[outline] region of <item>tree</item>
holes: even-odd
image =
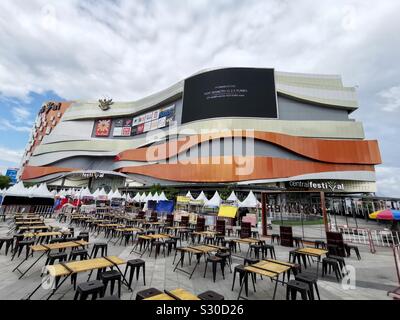
[[[0,175],[0,189],[3,189],[8,187],[10,183],[10,179],[9,177]]]

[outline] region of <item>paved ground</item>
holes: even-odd
[[[376,254],[369,253],[367,247],[359,245],[363,260],[359,261],[353,256],[345,260],[347,265],[355,268],[356,281],[355,288],[346,290],[333,276],[324,278],[319,280],[319,286],[322,299],[388,299],[386,293],[397,285],[393,255],[390,249],[379,248]],[[142,277],[138,283],[134,282],[132,294],[124,286],[122,300],[135,299],[137,292],[146,288],[153,287],[162,290],[167,289],[184,288],[196,294],[209,290],[217,291],[228,299],[236,299],[238,294],[239,286],[237,282],[235,289],[231,291],[233,277],[228,270],[225,281],[218,271],[217,281],[213,284],[211,268],[204,280],[203,276],[205,264],[202,262],[190,281],[185,273],[173,272],[173,256],[155,259],[147,254],[142,258],[146,261],[146,276],[147,287],[143,286]],[[10,256],[4,256],[4,247],[0,253],[0,299],[10,300],[23,299],[41,282],[40,276],[41,268],[44,264],[43,260],[28,273],[22,280],[18,280],[18,274],[11,271],[22,259],[11,260]],[[271,299],[273,292],[273,284],[268,280],[257,279],[257,292],[253,293],[251,289],[249,299]],[[130,254],[131,248],[109,243],[109,255],[116,255],[125,259],[133,259],[138,258],[138,254]],[[53,299],[72,299],[74,293],[70,283],[66,282]],[[289,248],[276,245],[276,253],[279,260],[287,261]],[[285,290],[284,286],[278,286],[277,295],[278,300],[285,299]],[[44,299],[49,292],[41,289],[32,299]],[[4,235],[9,230],[7,224],[0,223],[0,235]],[[107,241],[101,236],[97,238],[91,235],[90,242],[102,242]],[[237,257],[233,257],[233,265],[242,264],[243,260]],[[78,276],[78,283],[86,281],[87,274]],[[61,225],[53,220],[48,220],[49,225],[59,226]],[[310,233],[319,232],[319,227],[316,231],[311,228]],[[310,269],[306,272],[316,272],[315,268]],[[248,248],[243,247],[244,252]]]

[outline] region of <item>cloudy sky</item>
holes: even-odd
[[[360,109],[351,116],[364,122],[367,139],[379,139],[384,165],[378,167],[379,195],[400,196],[400,69],[399,65],[400,49],[400,0],[360,1],[336,1],[197,0],[117,1],[71,0],[67,1],[17,0],[1,0],[0,5],[0,169],[17,165],[35,116],[43,101],[57,99],[69,100],[92,99],[109,96],[117,100],[129,101],[160,90],[203,68],[227,66],[273,67],[281,71],[341,74],[346,85],[359,87]]]

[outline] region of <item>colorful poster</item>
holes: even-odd
[[[170,106],[161,110],[159,117],[161,118],[164,117],[170,118],[175,116],[175,105],[171,105],[173,106]]]
[[[160,110],[157,110],[153,112],[153,115],[152,120],[155,121],[153,120],[158,120],[159,118]]]
[[[146,117],[147,116],[143,115],[139,117],[139,124],[144,124],[146,121]]]
[[[135,117],[133,120],[133,121],[132,125],[135,126],[139,125],[140,123],[140,117]]]
[[[114,123],[115,127],[123,127],[124,121],[124,119],[116,119]]]
[[[131,136],[131,127],[123,127],[122,130],[122,136],[127,137],[127,136]]]
[[[95,131],[96,137],[109,137],[111,128],[111,120],[98,120],[96,123],[96,127]]]
[[[152,111],[151,113],[146,114],[145,117],[145,122],[147,122],[152,121],[153,115]]]
[[[158,120],[158,128],[161,128],[159,129],[166,127],[167,118],[165,117],[161,118]]]
[[[157,130],[158,128],[158,120],[155,120],[151,122],[151,126],[150,130],[152,131],[153,130]]]
[[[151,122],[146,122],[144,125],[144,131],[142,132],[147,132],[151,130]]]
[[[115,128],[114,129],[113,136],[122,136],[122,127],[117,127]]]
[[[140,124],[137,128],[137,133],[138,135],[143,133],[144,131],[144,124]]]
[[[131,127],[133,123],[133,120],[129,118],[128,119],[124,119],[124,121],[123,126],[126,127]]]

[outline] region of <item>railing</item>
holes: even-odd
[[[360,244],[369,245],[371,252],[375,253],[376,250],[375,247],[392,247],[396,245],[400,244],[400,232],[396,231],[374,230],[369,229],[365,228],[354,228],[342,226],[334,227],[335,231],[341,232],[343,236],[343,241],[350,242]]]
[[[52,216],[54,212],[54,208],[53,206],[43,205],[6,205],[1,207],[1,213],[7,215],[11,216],[17,213],[32,213],[47,217],[51,217]]]

